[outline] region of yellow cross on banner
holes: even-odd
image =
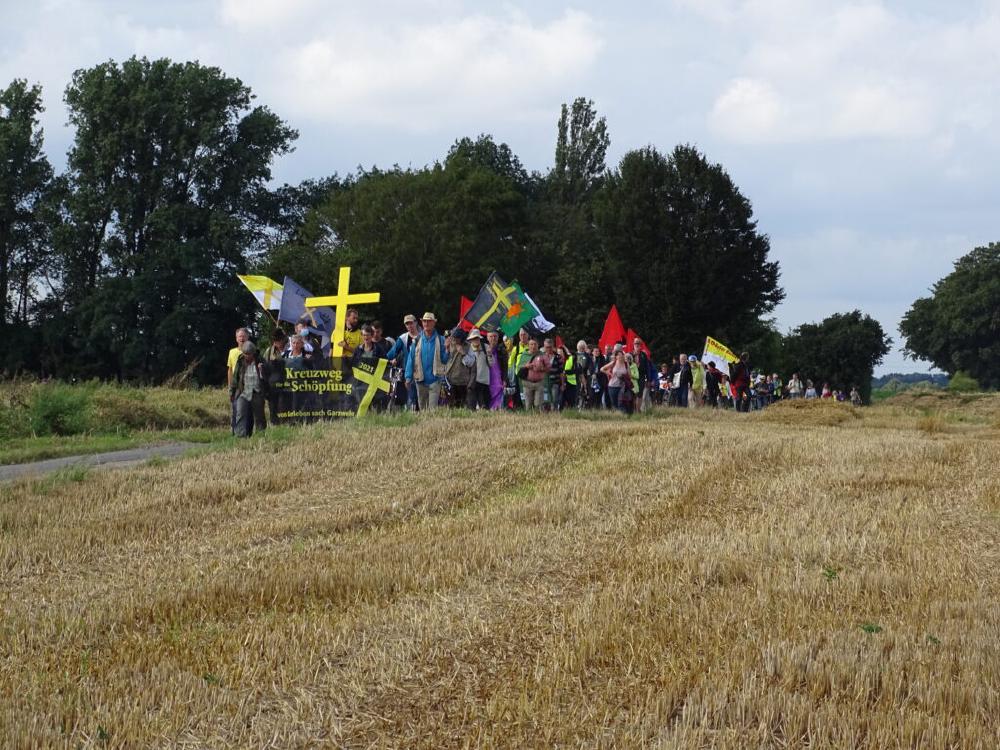
[[[388,393],[391,385],[383,379],[388,360],[380,358],[372,374],[365,369],[353,367],[354,378],[369,385],[358,407],[357,418],[365,415],[377,392],[382,390]]]
[[[380,293],[349,293],[351,267],[340,267],[339,272],[339,281],[336,295],[306,298],[304,305],[308,308],[313,308],[329,306],[335,309],[334,329],[330,334],[332,346],[331,356],[335,358],[343,357],[343,343],[345,335],[345,320],[347,308],[352,305],[378,303],[380,299]]]
[[[510,296],[515,290],[513,286],[509,286],[502,290],[499,285],[494,283],[491,289],[495,296],[493,304],[481,317],[476,323],[474,327],[479,328],[497,309],[503,302],[508,308],[511,304]]]

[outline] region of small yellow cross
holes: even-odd
[[[365,415],[378,390],[390,392],[390,384],[382,378],[389,360],[380,358],[372,374],[366,369],[354,367],[353,372],[355,379],[365,383],[369,386],[358,407],[357,418]]]
[[[353,294],[349,293],[351,267],[340,267],[339,272],[339,278],[337,294],[332,296],[310,297],[306,299],[304,304],[308,308],[327,306],[333,307],[335,311],[334,329],[330,334],[332,346],[331,357],[338,358],[343,356],[343,343],[345,335],[345,321],[347,308],[352,305],[376,303],[380,302],[380,293],[357,293]]]
[[[508,307],[511,305],[510,295],[514,293],[515,289],[512,285],[502,289],[499,285],[494,282],[490,288],[495,297],[493,304],[480,318],[473,326],[477,328],[481,327],[498,308],[502,304]]]

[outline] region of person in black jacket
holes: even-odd
[[[608,377],[601,369],[607,364],[608,359],[601,351],[599,344],[591,349],[592,374],[593,372],[590,403],[595,408],[609,408],[608,385]]]
[[[679,358],[679,375],[676,400],[674,405],[684,408],[688,407],[688,394],[693,382],[693,376],[690,365],[686,354],[681,354]]]
[[[676,406],[680,389],[678,384],[676,378],[681,369],[678,357],[674,356],[667,372],[671,385],[668,398],[668,406]]]
[[[280,328],[275,328],[272,332],[270,345],[261,352],[261,359],[267,364],[268,393],[267,400],[271,424],[278,424],[280,420],[278,415],[279,411],[283,410],[280,402],[282,397],[282,391],[276,386],[283,381],[285,363],[284,354],[287,344],[287,334]]]

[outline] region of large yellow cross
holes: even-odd
[[[349,293],[351,267],[340,267],[339,272],[339,278],[337,294],[333,296],[310,297],[306,299],[304,304],[308,308],[327,306],[333,307],[335,311],[334,329],[330,334],[332,346],[331,356],[335,358],[343,357],[343,343],[345,335],[345,320],[347,308],[352,305],[376,303],[380,302],[380,293],[357,293],[353,294]]]
[[[509,308],[511,304],[510,295],[516,291],[512,285],[502,289],[499,284],[493,282],[491,289],[495,297],[493,304],[481,317],[473,326],[479,329],[497,309],[502,302]]]
[[[365,369],[353,367],[354,378],[369,385],[359,405],[357,412],[357,418],[365,415],[378,390],[390,392],[390,384],[382,378],[389,360],[380,358],[372,374]]]

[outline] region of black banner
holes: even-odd
[[[305,422],[364,416],[369,410],[382,411],[387,404],[390,389],[388,359],[363,359],[358,366],[352,366],[350,358],[327,358],[299,367],[287,365],[283,368],[283,378],[271,385],[272,391],[277,394],[278,402],[277,414],[280,421]]]

